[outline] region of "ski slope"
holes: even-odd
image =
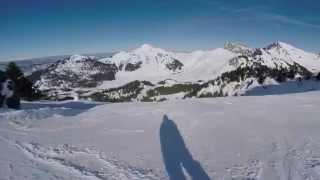
[[[98,179],[124,180],[131,179],[191,179],[195,179],[278,180],[315,180],[320,178],[320,131],[319,110],[320,106],[319,91],[314,92],[284,95],[233,97],[224,98],[177,100],[158,103],[135,103],[99,104],[84,102],[45,102],[23,103],[23,110],[16,111],[4,109],[0,109],[0,179]]]

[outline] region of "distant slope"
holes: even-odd
[[[35,58],[20,60],[13,60],[27,75],[37,70],[42,69],[46,67],[51,64],[63,59],[70,57],[70,55],[60,55],[58,56],[52,56]],[[89,56],[93,56],[98,59],[99,59],[112,56],[115,53],[95,53],[93,54],[85,54],[83,55]],[[0,62],[0,70],[4,70],[6,66],[9,61],[3,61],[5,62]]]
[[[24,60],[14,61],[26,74],[30,74],[32,72],[42,68],[43,67],[53,63],[61,59],[68,57],[68,55],[62,55],[60,56],[54,56],[37,58],[29,59]],[[0,69],[2,69],[4,70],[8,62],[0,62]]]

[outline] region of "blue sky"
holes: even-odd
[[[255,47],[261,47],[278,40],[290,43],[306,50],[316,52],[320,52],[320,1],[314,0],[222,0],[0,0],[0,60],[8,60],[55,55],[81,53],[110,52],[135,48],[144,43],[172,50],[187,51],[198,49],[210,49],[223,46],[226,41],[233,41],[242,42]]]

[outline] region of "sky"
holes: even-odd
[[[0,61],[13,60],[35,57],[70,54],[108,52],[132,49],[146,43],[165,49],[179,51],[189,51],[199,49],[211,49],[223,46],[226,41],[241,42],[253,47],[263,47],[275,41],[282,41],[312,52],[320,52],[320,1],[315,0],[180,0],[0,0]]]

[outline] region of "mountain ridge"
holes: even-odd
[[[134,95],[128,101],[134,100],[139,101],[156,101],[173,98],[170,96],[177,96],[178,98],[228,96],[245,95],[247,91],[256,87],[278,84],[288,81],[300,81],[304,79],[309,79],[320,71],[320,59],[316,54],[307,52],[283,42],[278,41],[262,48],[252,48],[244,44],[227,42],[224,47],[205,51],[195,51],[187,53],[172,52],[145,44],[136,49],[128,51],[122,51],[106,58],[97,58],[90,56],[73,55],[63,61],[59,61],[50,68],[44,68],[46,72],[54,76],[44,76],[40,74],[40,78],[34,80],[40,89],[50,92],[50,97],[55,98],[52,94],[64,95],[69,96],[72,94],[85,99],[92,99],[92,95],[97,96],[104,96],[105,101],[117,101],[117,98],[121,99],[122,94],[118,91],[130,92],[122,88],[127,88],[131,89]],[[42,83],[51,81],[58,82],[62,77],[58,75],[61,72],[69,72],[63,74],[63,87],[68,90],[67,92],[58,84]],[[91,73],[94,73],[94,78],[85,76]],[[80,84],[92,84],[89,86],[83,86]],[[31,74],[39,74],[39,70]],[[110,72],[106,79],[106,71]],[[80,78],[77,81],[74,77]],[[98,72],[103,70],[105,73]],[[59,76],[54,77],[55,73]]]

